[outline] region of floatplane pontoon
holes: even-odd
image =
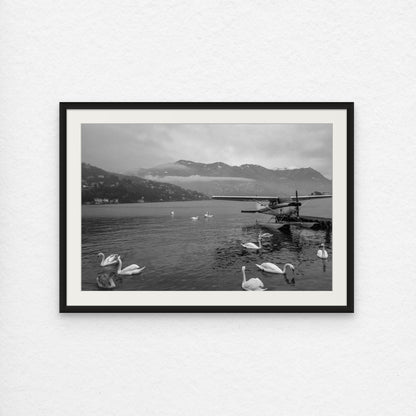
[[[332,198],[332,195],[325,194],[319,195],[315,195],[299,196],[296,190],[296,195],[288,197],[266,196],[212,196],[212,199],[236,201],[251,201],[257,203],[257,209],[253,210],[242,210],[241,213],[259,213],[272,216],[272,219],[268,222],[257,223],[270,231],[282,230],[291,226],[313,229],[330,229],[332,226],[332,218],[328,218],[309,216],[300,216],[300,208],[302,205],[301,201],[320,199],[327,198]]]

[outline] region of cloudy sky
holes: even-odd
[[[205,163],[222,162],[232,165],[256,164],[273,169],[280,168],[311,167],[317,170],[327,177],[332,179],[332,124],[327,124],[82,124],[82,161],[110,171],[121,173],[141,168],[148,168],[182,159]]]

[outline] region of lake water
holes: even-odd
[[[123,276],[121,284],[114,290],[207,290],[218,291],[241,290],[242,277],[241,266],[246,265],[246,278],[259,277],[268,290],[332,290],[332,248],[330,232],[291,228],[290,233],[278,231],[271,238],[263,239],[263,249],[259,252],[247,251],[241,247],[241,242],[256,242],[260,228],[256,221],[267,222],[272,217],[264,215],[240,213],[241,209],[251,209],[254,203],[209,200],[203,201],[82,206],[82,290],[98,290],[96,279],[98,272],[116,270],[116,266],[104,268],[99,265],[98,253],[102,252],[107,256],[112,253],[120,253],[124,267],[134,263],[147,268],[137,276]],[[305,202],[301,209],[301,215],[332,216],[332,199]],[[286,262],[295,265],[295,283],[291,282],[292,272],[288,271],[287,276],[262,273],[255,265],[270,261],[282,268]],[[316,256],[319,245],[324,242],[330,258],[324,261]],[[213,218],[203,219],[206,211],[213,213]],[[189,217],[198,215],[200,220],[192,221]],[[175,216],[169,215],[173,209]]]

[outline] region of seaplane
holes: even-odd
[[[250,201],[258,203],[256,209],[252,210],[242,210],[241,213],[259,213],[269,215],[273,218],[267,222],[258,224],[271,231],[288,229],[291,225],[303,228],[316,229],[330,229],[332,226],[332,218],[305,216],[300,216],[300,208],[302,205],[302,201],[321,199],[333,197],[329,194],[314,194],[302,196],[298,196],[298,190],[295,195],[286,197],[272,196],[212,196],[212,199],[220,200],[239,201],[247,202]]]

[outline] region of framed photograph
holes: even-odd
[[[60,312],[353,312],[353,152],[354,104],[337,103],[60,103]]]

